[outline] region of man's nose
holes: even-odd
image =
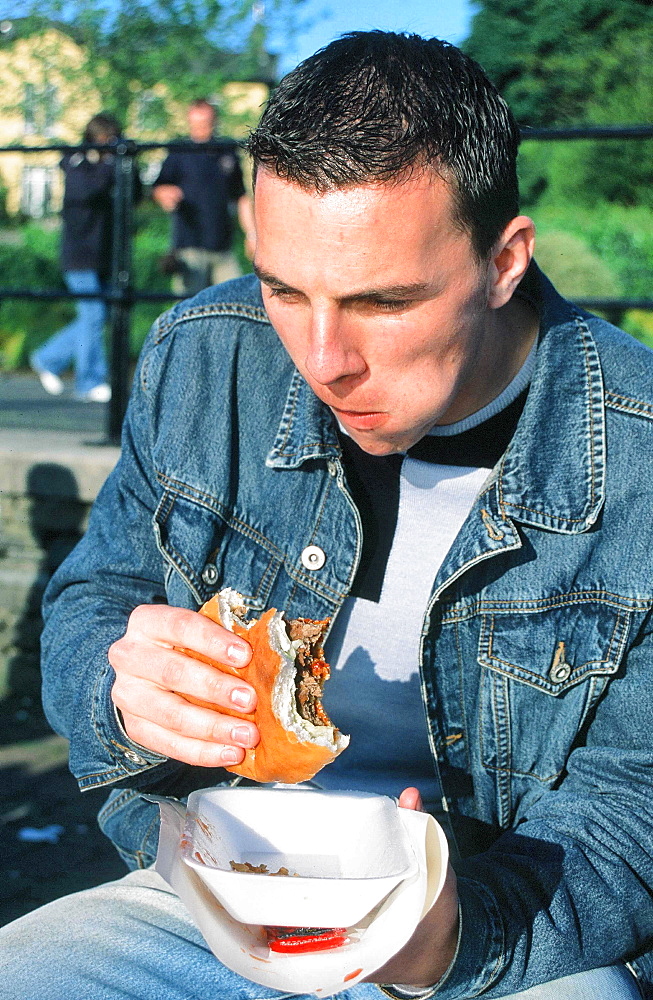
[[[354,341],[347,319],[336,311],[313,311],[305,364],[307,372],[317,383],[326,386],[348,377],[358,377],[366,371],[366,363]]]

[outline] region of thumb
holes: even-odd
[[[414,787],[409,787],[403,790],[399,798],[399,807],[419,811],[423,811],[423,805],[421,795],[418,789]]]

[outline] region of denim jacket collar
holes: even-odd
[[[537,304],[540,314],[540,335],[536,367],[524,410],[512,441],[499,466],[496,485],[498,505],[503,515],[524,523],[559,532],[573,534],[588,531],[597,519],[605,499],[605,415],[603,379],[595,341],[582,315],[561,298],[547,279],[537,269],[533,275],[537,282]]]
[[[527,401],[512,442],[495,471],[496,516],[555,531],[573,534],[586,531],[595,523],[604,501],[605,455],[605,422],[603,381],[595,342],[580,312],[573,312],[535,265],[528,278],[541,319],[537,363]],[[341,455],[334,420],[328,408],[318,399],[298,372],[294,372],[275,442],[267,458],[268,467],[291,469],[299,467],[306,459],[328,459]]]
[[[323,404],[313,392],[300,374],[295,370],[292,377],[286,402],[276,438],[266,460],[266,465],[272,468],[291,469],[298,468],[306,459],[326,459],[339,456],[341,451],[336,432],[335,421],[329,408]]]

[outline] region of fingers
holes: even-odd
[[[169,730],[151,720],[132,716],[123,712],[124,725],[131,739],[153,751],[162,755],[191,765],[209,767],[225,767],[241,763],[246,754],[242,747],[192,738],[184,733]]]
[[[248,643],[203,615],[185,609],[170,607],[163,605],[143,605],[136,608],[130,616],[127,633],[134,638],[142,637],[158,644],[189,648],[216,662],[238,667],[244,667],[251,658],[251,648]]]
[[[255,711],[257,699],[253,687],[230,669],[245,666],[252,656],[248,643],[204,616],[184,609],[156,605],[137,607],[130,617],[126,634],[111,646],[108,655],[115,674],[111,698],[121,713],[125,730],[131,739],[155,752],[187,763],[208,766],[226,766],[243,761],[244,749],[255,746],[259,739],[258,729],[252,721],[220,713],[219,708],[246,714]],[[214,705],[216,710],[191,704],[184,696]],[[206,664],[181,650],[186,649],[211,661]]]
[[[399,798],[399,807],[409,809],[416,811],[423,811],[423,805],[421,795],[418,789],[414,787],[409,787],[403,790]]]
[[[134,694],[134,679],[168,690],[240,712],[254,712],[257,700],[253,687],[236,675],[230,674],[169,647],[160,648],[155,645],[144,648],[142,640],[130,635],[118,641],[109,649],[109,659],[116,673],[115,688],[120,699],[126,701]]]

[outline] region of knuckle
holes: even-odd
[[[196,612],[192,612],[185,609],[170,609],[171,612],[169,620],[171,630],[178,639],[179,644],[193,648],[197,643],[195,636],[197,629],[197,624],[196,619],[198,616]]]
[[[225,747],[221,744],[217,744],[211,745],[203,744],[198,751],[197,762],[200,766],[205,766],[209,767],[221,763],[221,754]],[[244,757],[244,750],[239,753],[240,758],[239,763]]]
[[[123,712],[123,723],[125,731],[132,740],[142,746],[146,746],[156,751],[156,747],[152,745],[151,734],[149,738],[145,726],[137,716],[132,716]]]
[[[136,644],[126,635],[115,641],[109,648],[108,653],[108,658],[111,665],[116,671],[125,670],[129,670],[131,663],[135,660]]]
[[[110,645],[107,655],[110,663],[114,668],[121,666],[123,661],[125,640],[123,636]]]
[[[183,662],[177,655],[165,656],[161,664],[160,671],[160,682],[166,688],[174,691],[179,690],[185,670]]]
[[[179,739],[172,737],[166,741],[166,755],[178,759],[185,759],[184,757],[180,756],[181,744]]]
[[[208,700],[218,703],[225,699],[230,684],[229,676],[217,669],[212,669],[205,679],[205,692]]]
[[[160,714],[159,725],[168,730],[175,732],[182,732],[184,729],[184,713],[178,706],[168,706],[162,710]]]
[[[117,677],[111,689],[111,699],[116,706],[122,709],[124,705],[124,699],[121,685]]]
[[[207,721],[205,733],[205,739],[214,744],[220,743],[225,744],[227,733],[227,722],[223,717],[214,713],[216,718]]]
[[[127,631],[134,630],[140,631],[141,630],[144,618],[149,607],[145,605],[137,605],[132,611],[129,616],[128,622]]]
[[[114,682],[111,689],[111,697],[115,705],[121,709],[128,708],[131,700],[132,691],[132,687],[120,674],[116,674]]]

